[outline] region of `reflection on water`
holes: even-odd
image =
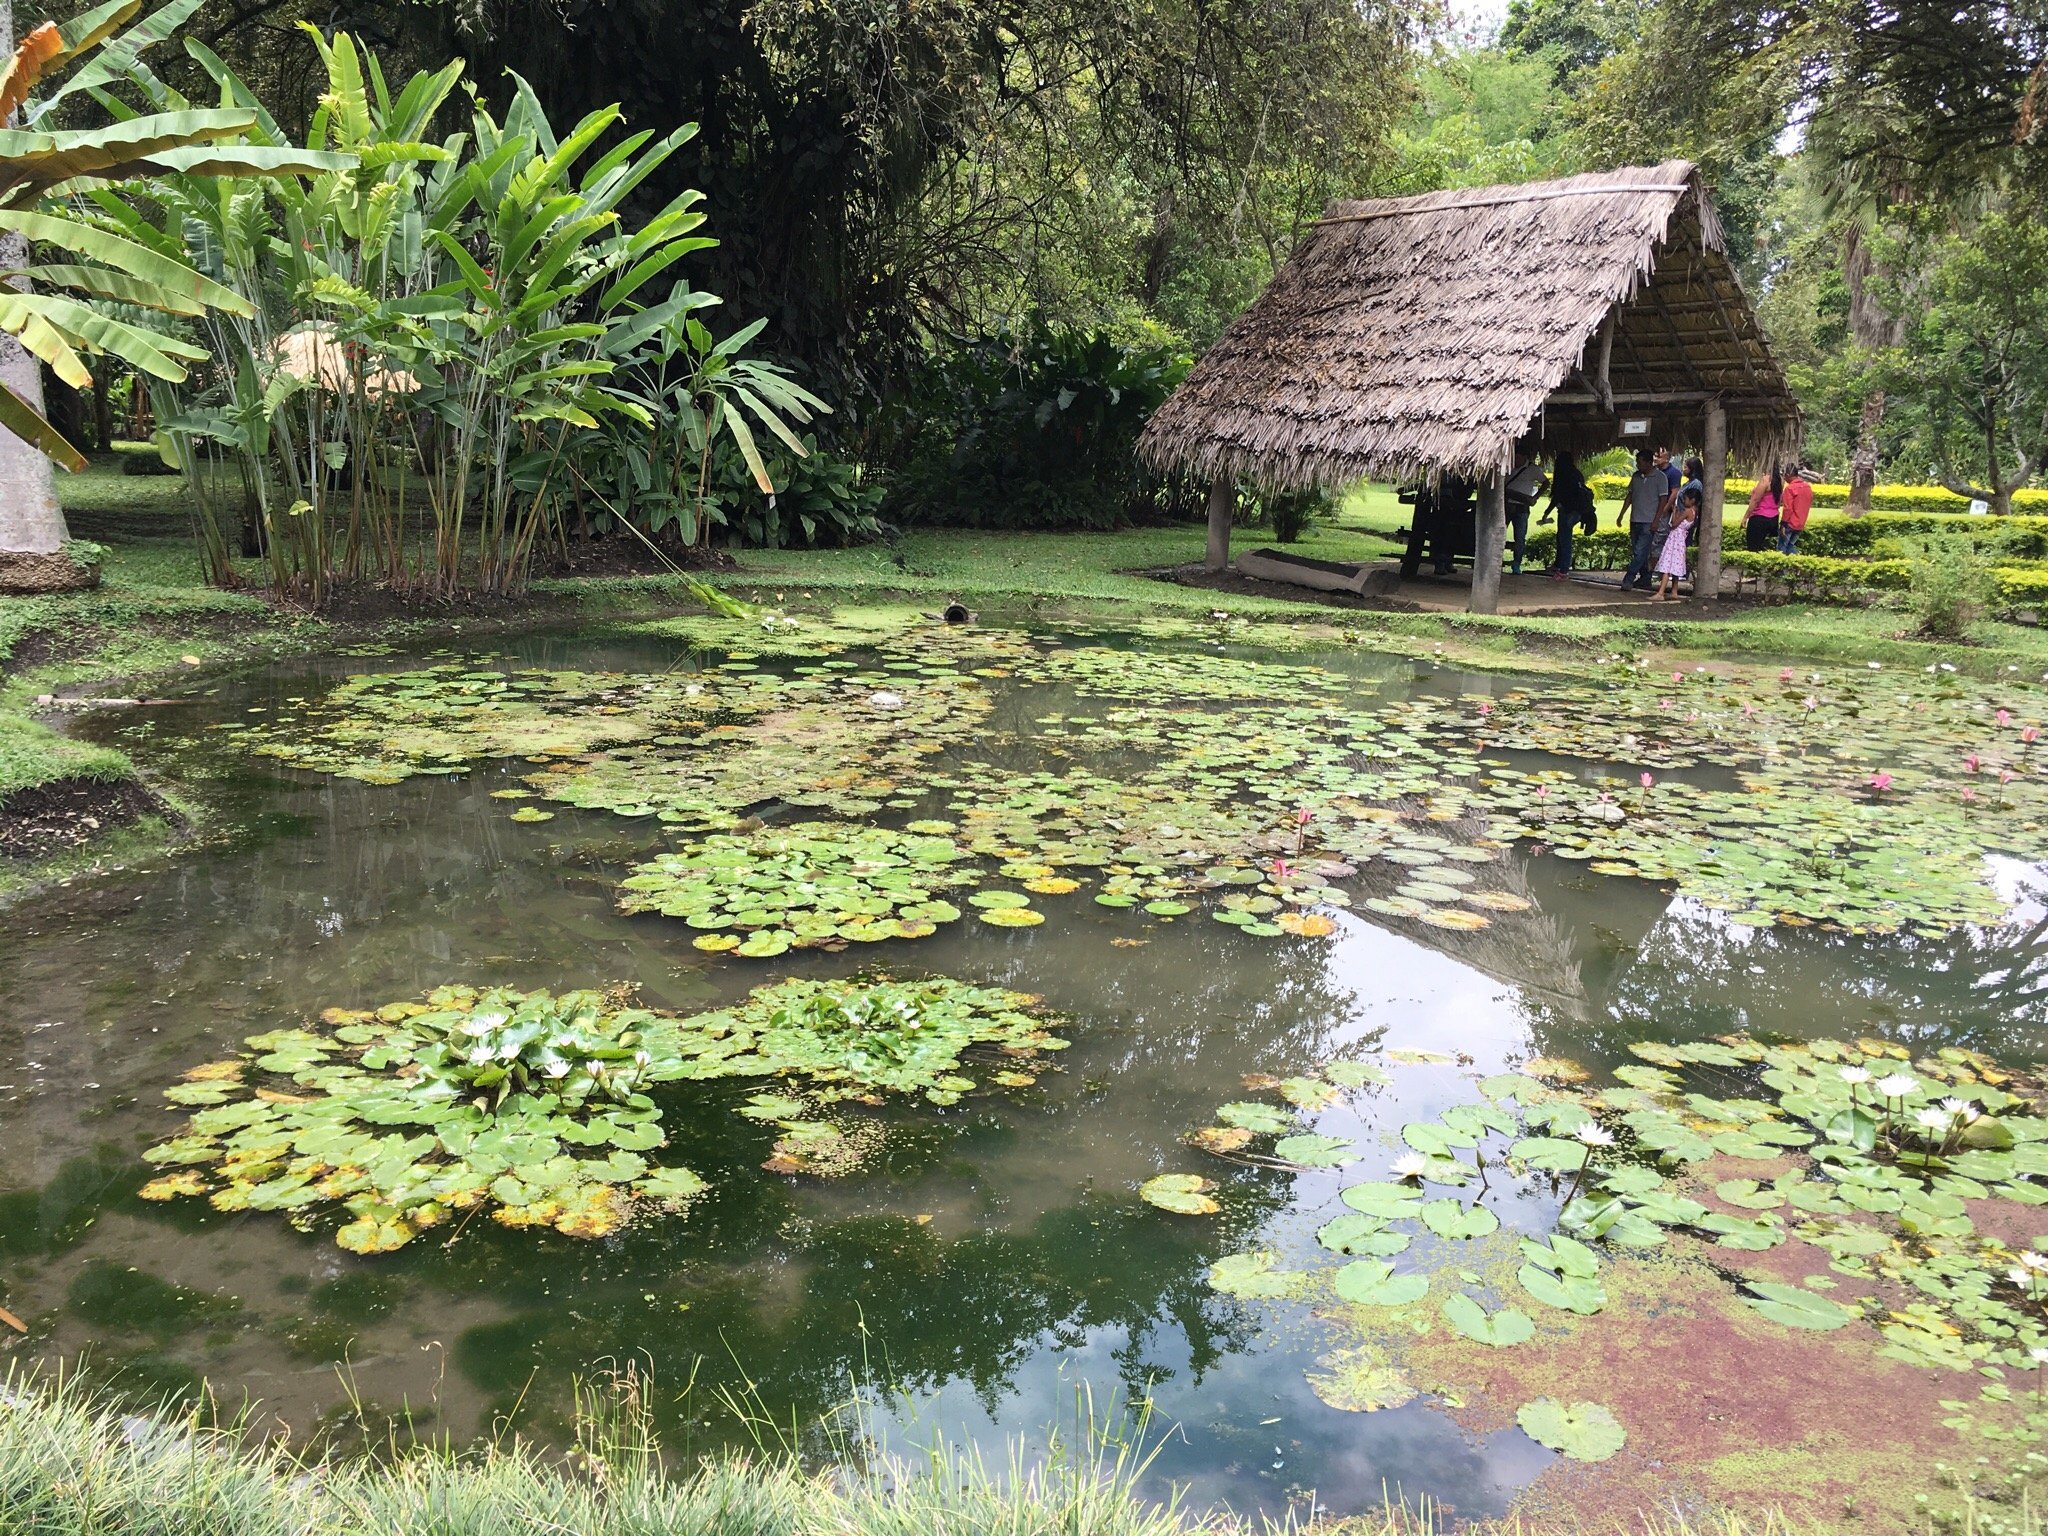
[[[376,788],[211,756],[206,726],[311,693],[362,662],[277,668],[189,705],[154,710],[136,749],[212,775],[244,835],[14,912],[0,958],[0,1300],[35,1324],[34,1356],[93,1355],[154,1391],[205,1378],[305,1430],[336,1421],[356,1398],[367,1415],[409,1409],[414,1428],[468,1437],[506,1414],[542,1437],[562,1432],[572,1377],[635,1356],[651,1364],[672,1443],[703,1448],[740,1434],[721,1392],[745,1380],[760,1408],[810,1424],[863,1388],[883,1442],[1034,1435],[1073,1413],[1078,1390],[1152,1398],[1169,1435],[1153,1473],[1203,1503],[1278,1511],[1311,1489],[1324,1510],[1371,1507],[1388,1484],[1476,1514],[1499,1510],[1550,1455],[1515,1431],[1473,1437],[1424,1403],[1363,1417],[1324,1407],[1302,1380],[1320,1345],[1312,1316],[1243,1308],[1204,1285],[1207,1264],[1254,1241],[1298,1245],[1337,1208],[1338,1174],[1227,1170],[1224,1215],[1185,1221],[1143,1207],[1132,1192],[1151,1173],[1203,1165],[1177,1138],[1242,1090],[1239,1078],[1385,1044],[1457,1052],[1459,1066],[1417,1067],[1319,1117],[1318,1129],[1363,1139],[1375,1174],[1404,1120],[1469,1096],[1468,1078],[1540,1053],[1611,1064],[1634,1038],[1695,1038],[1737,1028],[1789,1035],[1868,1033],[2032,1058],[2041,1046],[2048,896],[2029,865],[1999,869],[2013,921],[1928,942],[1859,938],[1808,928],[1744,929],[1656,887],[1525,850],[1495,872],[1534,907],[1469,935],[1345,914],[1329,940],[1263,942],[1196,915],[1167,923],[1054,897],[1043,928],[1000,931],[969,921],[879,953],[785,957],[774,969],[697,953],[679,924],[613,913],[613,883],[662,836],[654,826],[566,810],[546,825],[515,825],[488,792],[513,780],[514,766]],[[231,1054],[244,1036],[341,1006],[374,1005],[453,981],[557,988],[630,980],[654,1006],[696,1009],[786,972],[839,976],[876,961],[1041,993],[1075,1043],[1035,1090],[940,1110],[902,1108],[879,1163],[838,1183],[786,1181],[757,1170],[774,1132],[727,1115],[672,1122],[681,1159],[713,1180],[713,1193],[689,1215],[593,1244],[473,1222],[450,1247],[436,1234],[389,1258],[358,1259],[271,1216],[139,1203],[140,1152],[175,1122],[157,1092],[192,1064]],[[525,659],[590,667],[691,665],[668,649],[534,640]],[[1043,687],[1000,700],[990,729],[1026,735],[1038,715],[1075,710],[1081,695]],[[1362,690],[1463,688],[1471,679],[1352,657]],[[1003,748],[1021,770],[1040,761],[1026,740]]]

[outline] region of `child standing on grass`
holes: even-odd
[[[1697,488],[1688,484],[1682,492],[1654,568],[1660,580],[1659,590],[1653,596],[1652,601],[1679,601],[1677,582],[1685,576],[1687,567],[1687,541],[1692,524],[1698,519],[1702,505],[1702,492]]]

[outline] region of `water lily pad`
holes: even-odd
[[[1216,1187],[1209,1181],[1193,1174],[1160,1174],[1147,1180],[1138,1188],[1141,1198],[1159,1209],[1182,1215],[1202,1215],[1216,1213],[1221,1207],[1209,1194]]]
[[[1572,1460],[1596,1462],[1612,1458],[1626,1442],[1626,1433],[1609,1409],[1599,1403],[1580,1401],[1566,1404],[1546,1397],[1521,1406],[1517,1413],[1517,1423],[1530,1438]]]
[[[1316,1396],[1328,1406],[1347,1412],[1371,1412],[1398,1407],[1414,1399],[1417,1393],[1407,1376],[1369,1348],[1353,1348],[1332,1351],[1317,1360],[1317,1368],[1308,1373],[1307,1382]]]
[[[1007,907],[984,911],[979,915],[982,922],[993,926],[1017,928],[1037,926],[1045,922],[1044,913],[1025,907]]]
[[[1526,1341],[1534,1335],[1535,1325],[1525,1313],[1513,1308],[1503,1308],[1491,1313],[1463,1292],[1456,1292],[1443,1302],[1440,1310],[1447,1323],[1462,1336],[1490,1347],[1509,1347]]]
[[[1317,1240],[1322,1246],[1334,1252],[1351,1256],[1389,1258],[1406,1250],[1412,1241],[1411,1234],[1389,1227],[1387,1218],[1347,1212],[1317,1230]]]
[[[1445,1197],[1422,1203],[1420,1214],[1426,1226],[1440,1237],[1455,1240],[1466,1240],[1485,1236],[1497,1230],[1500,1223],[1492,1211],[1480,1205],[1466,1206],[1457,1197]]]
[[[1212,1126],[1198,1129],[1189,1133],[1185,1140],[1198,1149],[1221,1155],[1233,1154],[1250,1143],[1254,1134],[1250,1129],[1227,1126]]]
[[[1306,1282],[1301,1273],[1276,1270],[1277,1255],[1268,1249],[1224,1256],[1208,1269],[1208,1282],[1212,1288],[1222,1293],[1244,1298],[1278,1298],[1298,1294]]]
[[[1222,1105],[1217,1112],[1217,1118],[1226,1125],[1264,1134],[1278,1134],[1288,1131],[1296,1122],[1294,1116],[1272,1105],[1251,1101],[1238,1101]]]
[[[1360,1259],[1340,1267],[1333,1277],[1333,1287],[1340,1298],[1357,1305],[1388,1308],[1408,1305],[1420,1299],[1429,1290],[1430,1278],[1426,1273],[1415,1272],[1395,1274],[1390,1264],[1378,1259]]]
[[[1357,1153],[1351,1151],[1352,1143],[1346,1139],[1325,1135],[1301,1134],[1281,1138],[1273,1147],[1274,1156],[1285,1161],[1318,1168],[1335,1167],[1356,1160]]]
[[[1837,1329],[1856,1319],[1859,1313],[1804,1288],[1772,1282],[1751,1281],[1747,1283],[1754,1295],[1744,1298],[1758,1313],[1787,1327],[1821,1331]]]

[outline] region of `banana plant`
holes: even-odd
[[[138,62],[143,51],[170,36],[197,7],[198,0],[177,0],[125,32],[143,0],[110,0],[60,26],[46,23],[32,31],[0,66],[0,124],[20,114],[21,127],[0,128],[0,327],[74,388],[91,386],[85,355],[110,354],[148,378],[176,382],[210,354],[179,336],[105,313],[106,302],[191,321],[215,310],[245,317],[254,311],[249,299],[164,249],[135,241],[81,210],[88,190],[146,175],[175,173],[213,178],[299,176],[346,166],[345,156],[247,144],[258,114],[245,108],[151,112],[96,129],[45,128],[56,106],[82,91],[102,96],[106,85]],[[70,468],[82,466],[82,456],[43,418],[36,392],[0,382],[0,425]],[[33,102],[30,93],[57,70],[101,50],[61,88]],[[69,260],[30,261],[30,248],[63,253]]]

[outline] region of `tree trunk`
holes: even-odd
[[[1723,539],[1725,528],[1725,485],[1727,469],[1727,434],[1725,409],[1719,399],[1708,401],[1705,413],[1703,452],[1703,496],[1694,581],[1694,598],[1719,598],[1723,565]]]
[[[1207,539],[1204,569],[1212,573],[1225,571],[1228,567],[1232,520],[1236,502],[1236,491],[1233,479],[1225,473],[1211,482],[1207,511]]]
[[[1505,472],[1496,469],[1482,484],[1476,501],[1473,570],[1468,611],[1477,614],[1493,614],[1498,611],[1506,528]]]
[[[69,535],[55,492],[53,464],[36,446],[0,429],[0,588],[29,591],[71,584],[60,577],[70,562],[58,554]],[[43,406],[41,367],[36,358],[13,336],[0,334],[0,379],[39,414]],[[19,234],[0,235],[0,271],[27,266],[27,243]],[[0,56],[11,56],[15,45],[11,0],[0,0]]]
[[[1869,511],[1878,460],[1877,436],[1886,408],[1886,394],[1881,388],[1867,396],[1860,413],[1857,443],[1852,456],[1850,489],[1844,509],[1850,517],[1860,517]]]

